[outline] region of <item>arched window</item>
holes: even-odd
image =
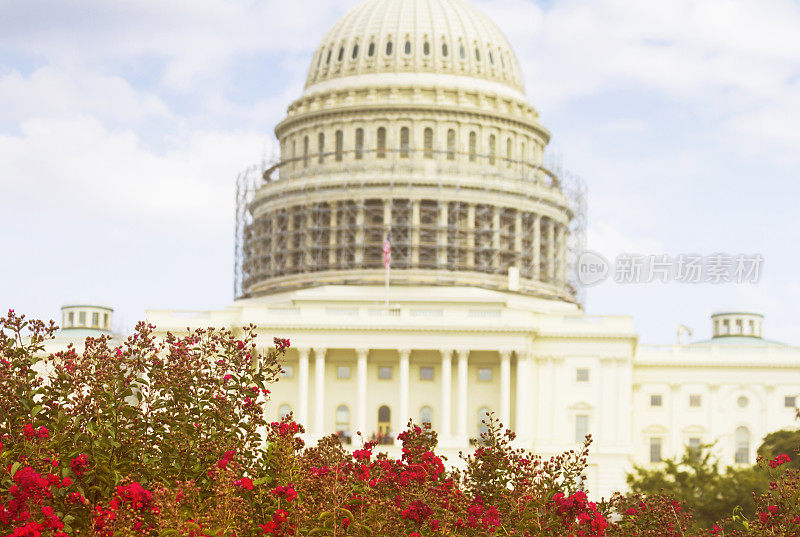
[[[481,60],[480,52],[478,47],[476,47],[475,50],[475,57],[477,62],[480,62]]]
[[[324,147],[325,140],[324,133],[320,132],[318,135],[318,163],[324,163],[324,151],[325,145]]]
[[[494,59],[492,51],[490,50],[488,53],[489,60],[491,65],[494,65]]]
[[[279,413],[278,411],[279,419],[283,420],[292,412],[291,408],[288,404],[284,404],[279,407]]]
[[[423,53],[425,56],[429,56],[430,54],[430,46],[429,42],[425,41],[423,45]]]
[[[344,46],[341,46],[338,55],[337,61],[341,62],[343,60],[344,56],[345,49]]]
[[[454,129],[449,129],[447,135],[447,160],[455,160],[456,133]]]
[[[746,427],[742,426],[736,429],[734,434],[735,446],[735,452],[734,459],[735,463],[746,464],[750,463],[750,432]]]
[[[507,167],[511,167],[513,158],[513,143],[511,138],[510,137],[507,139],[506,150],[506,161]]]
[[[496,162],[496,135],[490,135],[489,140],[489,164],[493,166]]]
[[[443,43],[442,46],[442,56],[444,57],[448,57],[449,52],[447,43]]]
[[[344,433],[349,433],[350,419],[350,412],[348,407],[344,405],[339,405],[336,410],[336,430],[337,434]]]
[[[475,162],[477,157],[477,134],[473,131],[469,133],[469,162]]]
[[[411,42],[407,40],[405,43],[404,48],[404,52],[406,55],[410,55],[412,51],[412,47]]]
[[[402,127],[400,133],[400,158],[409,158],[410,152],[410,129],[407,127]]]
[[[393,45],[392,41],[388,41],[386,47],[386,54],[387,56],[391,56],[393,51]]]
[[[377,158],[386,158],[386,129],[383,127],[379,127],[377,131],[377,149],[376,154]]]
[[[478,436],[479,441],[482,439],[483,435],[488,434],[489,430],[490,409],[486,407],[481,407],[478,412]]]
[[[363,158],[364,142],[364,130],[361,128],[357,128],[355,135],[355,159],[359,159],[359,160]]]
[[[434,157],[433,146],[433,128],[425,128],[424,133],[424,158],[432,159]]]
[[[420,416],[419,420],[421,424],[432,424],[432,416],[433,410],[428,406],[424,406],[420,411]]]
[[[332,48],[328,50],[328,52],[326,60],[326,65],[329,64],[332,56]]]
[[[459,53],[460,57],[462,60],[466,59],[466,51],[464,46],[462,44],[459,48]]]
[[[359,45],[357,44],[355,44],[353,48],[352,55],[352,59],[356,59],[358,55],[359,49]]]
[[[304,140],[304,148],[303,153],[304,167],[308,167],[309,163],[309,137],[305,135]]]
[[[335,134],[335,160],[340,163],[343,159],[343,133],[341,130],[337,130]]]
[[[391,412],[389,406],[383,405],[378,408],[378,443],[390,443],[391,439]]]
[[[375,44],[376,43],[372,42],[369,44],[368,51],[368,57],[373,57],[375,53]]]

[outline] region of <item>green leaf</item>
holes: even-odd
[[[21,465],[22,464],[18,461],[12,465],[12,467],[10,473],[11,477],[13,478],[14,475],[17,471]]]

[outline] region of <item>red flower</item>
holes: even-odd
[[[23,430],[23,434],[28,438],[32,438],[36,436],[36,433],[32,424],[28,423],[24,426]]]
[[[234,482],[235,485],[241,488],[248,490],[253,490],[254,486],[252,480],[246,477],[244,477]]]
[[[88,460],[87,455],[82,454],[77,457],[72,459],[70,463],[70,467],[77,476],[82,476],[85,472],[88,466]]]

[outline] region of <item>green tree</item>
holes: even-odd
[[[719,459],[712,452],[713,445],[704,445],[698,450],[688,448],[680,459],[668,459],[656,467],[635,466],[632,472],[628,474],[627,480],[631,493],[649,495],[665,494],[691,506],[694,514],[694,524],[699,528],[708,529],[714,524],[732,516],[735,509],[748,517],[755,513],[753,493],[760,494],[769,488],[769,478],[767,473],[759,467],[730,467],[721,472]]]
[[[780,430],[767,435],[757,451],[758,455],[766,459],[773,459],[781,454],[785,454],[790,457],[791,461],[788,465],[790,468],[800,469],[800,430]]]

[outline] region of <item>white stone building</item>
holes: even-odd
[[[624,476],[633,463],[646,463],[681,454],[685,446],[715,441],[724,463],[754,462],[756,448],[765,433],[792,425],[800,384],[800,349],[762,339],[760,315],[733,313],[715,316],[712,340],[662,348],[639,345],[630,317],[590,317],[583,313],[568,268],[578,242],[580,213],[559,175],[544,168],[544,151],[550,136],[525,96],[519,64],[505,37],[489,19],[461,0],[366,0],[336,23],[313,54],[305,90],[276,129],[282,160],[266,171],[249,198],[244,187],[238,299],[223,311],[148,311],[148,320],[164,332],[211,326],[236,329],[255,322],[265,346],[276,336],[292,339],[283,379],[274,386],[269,418],[290,412],[307,427],[310,439],[338,431],[346,441],[360,430],[365,436],[397,434],[409,419],[432,424],[450,461],[476,442],[488,411],[517,432],[519,444],[545,456],[573,448],[590,432],[594,437],[588,487],[597,496],[625,487]],[[385,271],[383,244],[391,233],[391,271]]]

